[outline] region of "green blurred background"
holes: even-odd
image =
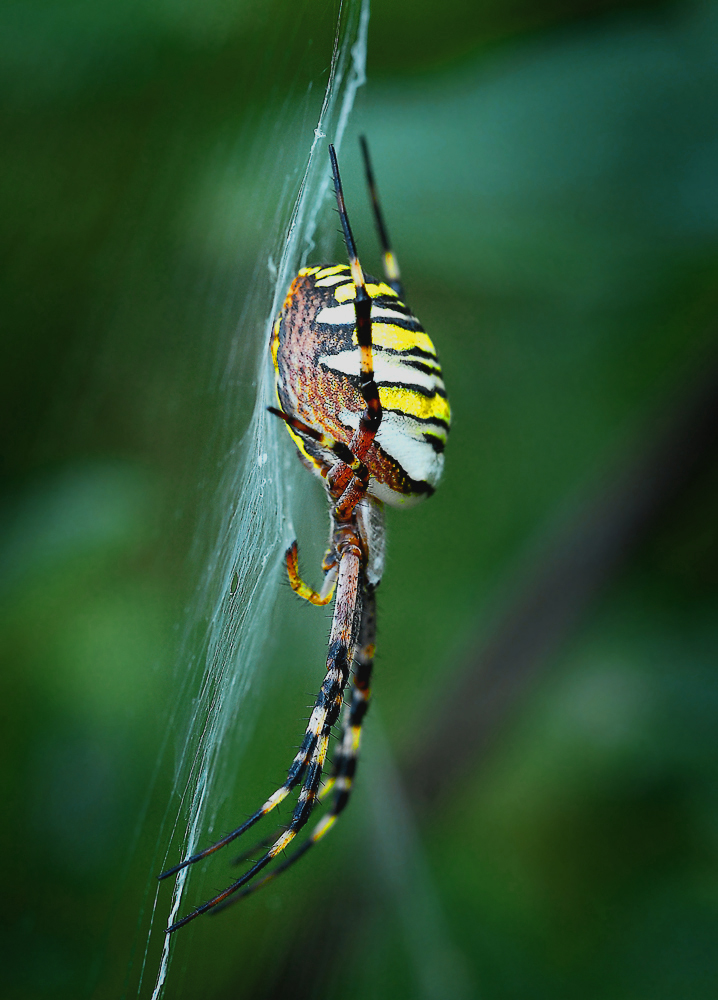
[[[629,479],[716,363],[718,244],[718,6],[714,3],[373,1],[366,85],[360,93],[341,158],[359,249],[369,271],[378,264],[355,138],[366,131],[412,307],[438,345],[455,414],[444,483],[429,504],[389,516],[389,564],[381,591],[377,674],[356,798],[332,837],[286,877],[219,919],[198,921],[177,936],[166,997],[217,997],[706,998],[718,995],[717,537],[718,461],[706,446],[676,491]],[[0,16],[0,73],[4,90],[2,196],[2,450],[0,636],[3,664],[3,995],[14,998],[135,997],[167,827],[175,748],[185,732],[166,730],[184,668],[177,651],[209,541],[200,534],[220,496],[219,476],[253,409],[256,332],[237,327],[249,289],[271,287],[265,264],[277,201],[294,195],[325,87],[338,4],[226,0],[24,1],[6,3]],[[578,517],[602,539],[603,494],[614,482],[628,506],[637,488],[658,492],[657,514],[628,532],[603,576],[564,580],[555,603],[585,585],[586,599],[523,673],[507,657],[506,676],[517,679],[479,748],[468,725],[428,799],[411,761],[429,749],[443,693],[462,675],[481,693],[483,651],[533,586]],[[243,714],[235,798],[222,807],[224,829],[243,817],[281,780],[321,674],[328,619],[281,588],[270,646]],[[322,549],[326,514],[317,489],[298,528],[307,563]],[[217,857],[190,890],[183,909],[227,885],[230,869]],[[164,888],[141,994],[150,997],[171,889]],[[293,164],[288,193],[263,183],[284,160]],[[201,651],[205,622],[189,622]]]

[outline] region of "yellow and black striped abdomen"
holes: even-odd
[[[382,423],[365,460],[371,475],[369,493],[392,505],[407,504],[432,492],[442,474],[444,449],[450,424],[450,410],[434,345],[414,316],[389,285],[367,276],[367,290],[371,300],[373,366],[382,406]],[[359,358],[354,301],[355,289],[348,265],[304,268],[294,280],[274,328],[272,350],[276,374],[277,394],[282,411],[348,445],[365,405],[359,390]],[[288,428],[306,462],[318,472],[332,462],[332,456],[314,442],[304,439]]]

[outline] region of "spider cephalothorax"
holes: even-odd
[[[254,865],[224,891],[169,927],[170,933],[206,911],[216,910],[249,894],[290,866],[329,830],[349,800],[357,762],[362,724],[369,702],[376,619],[375,591],[382,575],[384,555],[383,505],[409,505],[432,493],[441,473],[451,414],[434,345],[405,304],[396,261],[390,249],[377,198],[366,143],[362,140],[367,175],[383,252],[386,282],[363,276],[345,208],[335,151],[329,147],[337,203],[350,264],[303,268],[293,281],[272,333],[272,348],[279,408],[269,408],[285,422],[305,465],[322,478],[331,504],[330,543],[322,565],[325,582],[318,593],[299,577],[296,541],[287,549],[286,562],[291,587],[301,598],[320,606],[335,600],[325,675],[301,744],[283,785],[243,824],[216,843],[160,875],[163,879],[235,840],[285,799],[298,784],[301,788],[289,825]],[[328,810],[306,840],[263,879],[251,881],[296,838],[318,800],[334,795]],[[319,791],[333,725],[338,721],[350,675],[353,685],[329,779]]]

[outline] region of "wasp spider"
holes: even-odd
[[[238,838],[301,785],[290,823],[276,841],[263,841],[264,855],[228,888],[167,928],[170,933],[203,913],[221,908],[255,891],[291,865],[330,830],[349,800],[356,768],[363,720],[369,703],[375,634],[375,591],[381,579],[384,559],[383,506],[408,506],[431,494],[441,475],[451,414],[434,345],[405,303],[398,267],[390,247],[377,197],[366,142],[361,142],[375,219],[383,251],[385,282],[365,275],[358,259],[346,211],[334,147],[329,146],[335,193],[350,264],[303,268],[293,281],[273,331],[271,346],[279,407],[270,410],[284,421],[306,467],[323,479],[330,505],[330,543],[322,565],[325,581],[317,593],[299,576],[296,540],[285,553],[289,580],[294,593],[315,605],[326,605],[335,598],[325,675],[303,739],[284,782],[252,816],[221,840],[160,875],[163,879],[204,858]],[[307,822],[316,802],[332,794],[331,806],[306,840],[261,880],[251,881],[290,845]],[[351,674],[352,688],[329,780],[319,791],[332,728],[338,720]]]

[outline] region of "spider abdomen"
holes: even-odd
[[[364,461],[370,472],[369,494],[392,505],[406,505],[432,493],[443,470],[443,452],[450,424],[450,412],[440,366],[433,344],[415,317],[390,286],[367,275],[367,290],[371,300],[371,328],[374,375],[382,407],[381,425]],[[365,406],[360,387],[355,308],[355,287],[347,264],[304,268],[294,280],[274,328],[272,346],[278,398],[282,411],[348,446]],[[288,428],[305,462],[320,475],[331,458],[319,444]]]

